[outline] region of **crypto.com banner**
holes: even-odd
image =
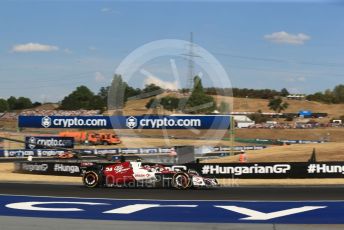
[[[228,129],[230,125],[230,116],[199,116],[194,116],[110,116],[112,117],[104,116],[19,116],[18,121],[18,126],[21,128],[62,128],[95,129]]]
[[[28,136],[26,137],[25,138],[25,148],[28,149],[35,149],[54,148],[74,148],[74,138],[70,137],[66,137],[46,136]]]

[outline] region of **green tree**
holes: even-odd
[[[321,92],[316,92],[316,93],[308,95],[307,95],[306,99],[310,101],[318,101],[323,102],[324,100],[324,94]]]
[[[158,105],[157,100],[156,98],[152,98],[146,103],[145,107],[148,109],[153,109],[157,108],[157,103]]]
[[[62,100],[60,108],[66,110],[90,109],[93,109],[98,108],[98,104],[94,104],[94,99],[95,95],[94,94],[88,87],[84,86],[80,86],[76,88],[77,89],[67,96]]]
[[[126,102],[129,98],[137,96],[141,94],[141,89],[137,88],[134,88],[130,86],[126,83],[125,84],[125,96],[124,94],[125,98],[124,97],[125,101]]]
[[[257,124],[266,122],[268,120],[266,116],[265,116],[259,112],[255,112],[257,113],[250,114],[248,117],[252,120],[256,122],[254,123],[258,123]]]
[[[288,90],[285,88],[283,88],[280,93],[281,96],[284,97],[288,96],[290,94]]]
[[[12,96],[11,97],[7,99],[7,103],[10,110],[18,110],[32,108],[33,106],[32,102],[29,98],[23,97],[16,98]]]
[[[107,100],[110,86],[105,86],[107,87],[101,87],[97,95],[102,99],[105,104],[107,103]]]
[[[0,99],[0,112],[4,112],[9,110],[9,108],[7,100],[3,99]]]
[[[15,109],[25,109],[32,108],[33,105],[30,99],[25,97],[19,97],[16,102],[15,107]]]
[[[326,103],[330,104],[331,103],[344,103],[344,85],[340,84],[340,85],[335,86],[333,90],[327,89],[324,93],[322,92],[317,92],[314,94],[307,95],[307,99],[313,101],[317,101]]]
[[[194,114],[199,113],[208,113],[213,112],[216,108],[216,104],[213,97],[206,94],[205,94],[200,77],[196,76],[194,78],[194,86],[191,94],[186,104],[186,109],[185,107],[186,112]]]
[[[165,109],[171,111],[178,109],[179,103],[180,103],[180,99],[175,97],[170,96],[166,96],[159,99],[153,98],[152,98],[146,103],[145,107],[148,109],[153,109],[157,108],[158,105],[160,105]]]
[[[273,110],[278,113],[287,109],[289,105],[287,102],[283,102],[282,98],[280,97],[276,97],[278,98],[270,99],[268,106],[271,110]]]
[[[170,96],[166,96],[166,97],[161,98],[160,103],[163,107],[165,109],[171,111],[178,109],[179,104],[180,100],[179,98],[174,97]]]
[[[145,85],[145,88],[141,91],[144,93],[153,93],[154,91],[155,95],[157,94],[160,94],[162,92],[162,88],[161,87],[154,84],[147,84],[149,85]]]
[[[344,103],[344,85],[340,84],[341,85],[338,85],[333,89],[333,93],[332,93],[334,100],[335,103]]]
[[[88,108],[92,109],[99,110],[102,112],[104,111],[106,107],[106,103],[104,101],[100,96],[97,95],[93,97],[90,102],[90,107]]]
[[[322,97],[322,102],[324,102],[328,104],[334,103],[335,101],[335,100],[333,92],[329,89],[325,90],[325,92]]]
[[[17,100],[15,97],[12,96],[8,98],[7,101],[8,105],[10,110],[14,110],[16,106]]]
[[[33,103],[32,105],[33,109],[35,107],[41,106],[43,104],[37,101]]]

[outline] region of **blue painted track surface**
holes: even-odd
[[[0,216],[31,217],[57,218],[80,219],[109,220],[136,221],[173,222],[214,223],[264,223],[287,224],[344,224],[344,201],[294,201],[283,201],[279,202],[275,201],[201,201],[147,200],[131,200],[109,199],[75,198],[51,197],[28,196],[0,195]],[[262,213],[264,215],[268,215],[285,211],[288,213],[278,217],[274,217],[265,220],[249,219],[249,215],[223,208],[224,206],[236,209]],[[161,205],[158,207],[153,207],[140,210],[125,214],[121,213],[109,213],[110,210],[116,210],[113,212],[119,212],[125,207],[131,207],[137,205],[146,205],[148,204],[153,206]],[[29,209],[59,208],[63,210],[55,211],[27,210],[27,202],[53,202],[48,204],[37,203],[30,206]],[[313,210],[311,210],[293,213],[295,209],[303,207],[313,207]],[[74,211],[65,211],[66,208],[73,208]],[[77,204],[75,203],[86,203],[88,204]]]

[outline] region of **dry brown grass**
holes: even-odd
[[[318,128],[314,129],[235,129],[235,137],[253,139],[257,138],[266,139],[278,139],[301,140],[322,140],[325,138],[329,137],[329,140],[335,142],[340,142],[344,140],[344,128]],[[178,137],[195,137],[193,138],[202,137],[208,137],[221,139],[221,138],[230,136],[228,131],[212,130],[214,131],[204,130],[200,130],[197,134],[190,130],[168,130],[167,133],[168,135]],[[117,130],[121,134],[132,134],[154,136],[164,136],[164,130]],[[229,145],[228,141],[225,145]],[[239,145],[243,145],[243,143],[239,143]]]
[[[283,111],[289,113],[296,113],[302,110],[310,110],[314,112],[324,112],[329,114],[328,119],[334,117],[338,117],[344,114],[344,104],[326,104],[318,102],[313,101],[309,101],[287,100],[289,104],[288,110]],[[268,108],[269,100],[265,99],[243,98],[235,98],[223,96],[215,96],[215,100],[218,105],[223,101],[228,103],[233,104],[235,112],[255,112],[259,110],[263,112],[275,112]],[[129,115],[139,115],[148,113],[153,112],[148,110],[145,106],[150,99],[149,97],[144,99],[134,100],[128,101],[124,109],[124,114]],[[161,109],[158,114],[171,114],[172,112]],[[180,95],[165,93],[159,96],[160,97],[169,95],[171,96],[180,97]]]
[[[344,161],[344,142],[340,142],[338,143],[333,143],[311,144],[305,144],[291,145],[271,147],[261,150],[256,150],[247,152],[248,162],[298,162],[305,162],[309,160],[311,156],[314,147],[316,150],[316,156],[318,161]],[[204,162],[220,163],[239,162],[239,155],[235,156],[231,156],[217,159],[208,160]]]
[[[236,129],[236,137],[245,138],[258,138],[265,139],[263,138],[270,139],[278,139],[299,140],[320,140],[324,138],[328,137],[330,141],[337,142],[342,142],[344,139],[344,128],[318,128],[314,129]]]
[[[121,138],[122,142],[124,142],[120,145],[117,146],[120,147],[131,147],[129,148],[136,147],[143,147],[164,146],[180,146],[184,145],[203,146],[212,146],[225,145],[229,145],[229,141],[209,140],[198,140],[176,139],[166,139],[166,140],[162,138],[138,138],[125,137]],[[235,143],[235,145],[242,145],[242,143]]]
[[[123,111],[124,113],[124,115],[133,115],[152,114],[152,113],[155,114],[155,113],[160,114],[169,115],[173,113],[173,112],[161,108],[157,110],[148,110],[145,106],[151,98],[155,98],[154,97],[150,97],[150,98],[139,99],[135,100],[130,100],[127,102]],[[164,93],[162,94],[157,96],[157,98],[160,98],[166,96],[171,96],[180,97],[176,94],[172,93]]]
[[[344,111],[344,104],[326,104],[318,102],[310,101],[286,100],[289,104],[289,108],[283,112],[292,113],[298,112],[301,110],[310,110],[314,112],[321,112],[328,113],[330,117],[343,115]],[[233,98],[221,96],[216,96],[216,100],[218,104],[222,101],[229,103],[233,99],[234,111],[243,112],[247,111],[254,112],[260,110],[263,112],[274,112],[268,108],[269,100],[264,99],[242,98]]]

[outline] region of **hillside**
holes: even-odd
[[[344,115],[344,104],[326,104],[314,101],[310,101],[286,100],[289,104],[289,108],[283,112],[290,113],[296,113],[302,110],[310,110],[314,112],[321,112],[328,113],[330,117],[334,117]],[[218,104],[224,101],[228,103],[233,99],[234,111],[237,112],[246,112],[244,111],[254,112],[260,110],[263,112],[275,112],[268,108],[269,100],[265,99],[241,98],[233,98],[221,96],[215,96],[216,100]]]
[[[332,142],[344,142],[344,128],[317,128],[315,129],[236,129],[236,137],[245,138],[252,139],[250,138],[273,139],[281,139],[302,140],[322,140],[327,139]]]
[[[328,118],[338,117],[344,114],[344,104],[326,104],[318,102],[311,101],[307,101],[287,100],[289,104],[288,109],[284,112],[291,113],[296,113],[302,110],[310,110],[314,112],[321,112],[329,114]],[[215,100],[218,105],[223,101],[230,104],[232,102],[234,106],[234,112],[255,112],[262,109],[262,112],[275,112],[268,108],[269,100],[265,99],[241,98],[236,98],[221,96],[214,96]],[[150,113],[150,111],[145,108],[146,103],[151,99],[146,97],[146,99],[132,100],[127,102],[124,112],[126,114],[134,115]],[[159,112],[165,114],[171,114],[172,112],[161,109],[160,108]],[[161,96],[171,95],[169,96],[180,96],[175,94],[168,94],[166,93]]]
[[[168,115],[173,113],[173,112],[166,110],[162,108],[157,110],[148,110],[145,106],[152,97],[148,98],[133,100],[129,100],[126,104],[125,108],[124,109],[124,115],[136,115],[149,114],[153,114],[155,113]],[[180,97],[178,94],[174,93],[164,93],[157,96],[158,98],[160,97],[169,96]]]
[[[281,139],[304,140],[323,140],[326,138],[333,142],[343,142],[344,138],[344,128],[318,128],[316,129],[235,129],[235,137],[239,138],[252,139],[258,138],[263,139]],[[229,136],[230,133],[217,130],[210,131],[208,130],[202,130],[196,133],[191,130],[168,130],[167,134],[176,138],[201,137],[208,139],[212,138],[217,139]],[[135,134],[140,135],[155,136],[162,136],[166,135],[165,131],[161,130],[119,130],[118,133],[125,135],[130,135]]]
[[[34,108],[34,109],[39,110],[53,110],[58,109],[59,105],[60,104],[54,103],[47,103],[43,104]]]
[[[252,163],[265,162],[305,162],[309,160],[311,156],[314,147],[316,150],[316,155],[317,161],[342,161],[344,158],[344,143],[324,143],[322,144],[304,144],[284,146],[279,146],[271,147],[261,150],[248,151],[247,156],[248,162]],[[225,157],[218,159],[207,160],[206,162],[220,163],[239,162],[239,155],[233,156]]]

